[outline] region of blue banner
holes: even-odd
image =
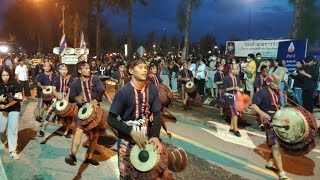
[[[288,69],[289,73],[292,73],[296,68],[296,60],[303,59],[306,57],[307,45],[307,40],[293,40],[291,41],[287,41],[279,42],[277,57],[277,59],[282,59],[286,60],[286,68]]]

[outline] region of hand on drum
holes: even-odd
[[[261,112],[260,116],[263,122],[263,123],[267,121],[271,120],[271,118],[267,113],[263,112]]]
[[[149,141],[148,143],[154,143],[156,149],[154,150],[158,149],[157,150],[158,153],[162,153],[162,146],[159,139],[156,137],[152,137]]]
[[[132,129],[130,133],[130,135],[135,143],[136,144],[138,145],[141,150],[143,148],[144,150],[146,143],[146,139],[142,137],[142,136],[141,134],[137,132]]]
[[[91,101],[92,104],[95,110],[96,109],[99,107],[99,104],[96,99],[95,99]]]
[[[81,104],[85,103],[84,98],[82,95],[77,96],[75,97],[75,101],[79,104]]]

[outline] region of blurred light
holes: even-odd
[[[95,59],[98,57],[96,56],[92,57]]]
[[[112,56],[112,54],[109,55]]]
[[[153,44],[153,48],[157,47],[155,46],[157,45]]]
[[[219,47],[215,46],[213,47],[216,49]]]
[[[7,46],[2,45],[1,47],[0,45],[0,52],[5,53],[7,53],[9,49]]]
[[[144,57],[145,56],[148,54],[144,53]]]

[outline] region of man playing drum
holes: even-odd
[[[73,77],[71,77],[68,73],[68,66],[63,63],[58,66],[60,75],[54,78],[52,85],[53,87],[53,93],[56,98],[56,100],[60,100],[65,99],[69,102],[69,91],[70,85],[73,81]],[[55,111],[55,102],[50,109],[49,107],[49,111],[45,121],[43,121],[43,126],[39,133],[40,138],[41,137],[45,136],[45,130],[48,125],[48,121],[53,120],[56,116]],[[72,121],[73,118],[69,117],[64,117],[66,118],[60,117],[56,117],[59,118],[62,122],[62,123],[66,125],[64,135],[67,138],[71,138],[71,136],[68,132],[70,128]]]
[[[76,102],[78,104],[79,108],[86,103],[91,103],[95,109],[99,107],[99,102],[101,102],[103,94],[104,94],[105,88],[103,84],[100,79],[96,76],[91,76],[89,63],[83,61],[77,64],[78,74],[79,72],[79,78],[75,79],[71,85],[70,90],[69,101],[72,103]],[[76,122],[75,124],[76,128],[72,143],[71,149],[71,153],[67,155],[65,160],[68,164],[72,165],[76,165],[76,158],[75,156],[78,150],[79,146],[81,142],[82,135],[84,131],[79,121],[79,117],[76,117]],[[87,153],[88,153],[85,162],[96,166],[100,164],[92,158],[93,153],[97,144],[98,139],[101,132],[97,132],[93,131],[85,132],[88,137],[89,141],[90,141],[89,146]]]
[[[158,90],[154,84],[147,82],[147,71],[148,67],[145,61],[140,59],[134,59],[136,60],[129,61],[127,67],[129,72],[132,76],[131,81],[125,85],[122,89],[119,90],[114,99],[109,111],[108,120],[109,125],[118,130],[118,151],[119,161],[120,179],[131,179],[130,168],[126,159],[130,156],[130,152],[135,143],[141,150],[146,146],[146,142],[150,144],[153,143],[158,153],[162,153],[163,149],[159,139],[161,124],[161,120],[162,116],[160,111],[161,107]],[[153,122],[148,121],[151,113],[153,113]],[[117,120],[118,116],[121,116],[121,121]]]
[[[267,169],[279,171],[279,179],[287,179],[286,174],[283,169],[279,143],[276,138],[276,135],[270,125],[272,120],[272,116],[281,108],[279,88],[279,79],[274,75],[270,75],[266,77],[265,82],[268,86],[263,88],[254,95],[252,103],[252,108],[260,117],[264,125],[266,131],[267,143],[269,147],[272,147],[272,152],[266,166]],[[277,168],[277,169],[273,168],[273,160]]]
[[[53,79],[55,78],[55,73],[52,72],[50,63],[47,61],[45,61],[43,66],[44,72],[39,75],[37,79],[37,86],[43,90],[47,88],[47,86],[52,86]],[[43,115],[45,110],[48,110],[49,106],[51,105],[52,101],[45,102],[42,98],[42,100],[43,101],[39,102],[39,108],[41,108],[40,111],[39,116],[42,120],[43,119]]]
[[[193,72],[188,69],[188,64],[189,63],[185,62],[183,64],[183,70],[180,71],[178,76],[178,80],[180,81],[182,89],[182,101],[184,106],[184,110],[187,110],[188,107],[189,109],[191,108],[187,105],[188,95],[186,92],[186,83],[190,81],[194,82],[194,78],[192,73]]]
[[[223,83],[223,89],[225,93],[225,99],[226,103],[230,109],[231,113],[231,121],[230,132],[232,132],[238,137],[242,136],[238,130],[238,118],[240,115],[240,113],[236,110],[235,103],[235,99],[237,92],[238,90],[239,92],[240,79],[238,75],[239,69],[237,64],[232,64],[230,68],[230,73],[224,78]]]
[[[116,92],[123,87],[125,83],[125,79],[127,78],[127,74],[125,72],[125,67],[124,63],[120,63],[119,66],[119,67],[118,71],[116,71],[112,74],[111,79],[112,80],[116,82],[117,83],[115,87]]]

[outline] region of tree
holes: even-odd
[[[166,56],[168,53],[170,49],[170,42],[168,37],[167,32],[164,32],[160,43],[160,53],[164,56]]]
[[[191,22],[191,15],[192,9],[198,9],[201,5],[201,0],[180,0],[179,2],[177,14],[178,25],[178,29],[181,31],[184,31],[184,46],[182,55],[183,57],[184,58],[188,56],[189,38],[189,29]]]
[[[172,47],[172,53],[176,55],[179,53],[180,49],[180,40],[178,35],[177,34],[173,34],[175,35],[171,38],[171,43],[170,43]]]
[[[213,52],[214,48],[216,45],[216,40],[214,36],[210,34],[206,34],[205,36],[201,37],[200,42],[200,53],[204,55],[208,54],[209,51]]]
[[[113,6],[117,9],[121,9],[127,11],[128,15],[128,42],[127,40],[128,46],[128,56],[131,56],[132,48],[132,43],[133,37],[132,32],[133,28],[132,19],[132,11],[134,3],[138,2],[143,5],[146,6],[147,4],[147,0],[113,0]]]
[[[144,43],[147,52],[150,53],[152,52],[152,54],[155,50],[153,46],[154,45],[156,45],[156,33],[154,32],[150,32],[147,34],[147,38],[145,44]]]
[[[288,1],[294,5],[294,20],[291,33],[291,37],[294,39],[304,39],[308,38],[312,45],[315,41],[316,41],[320,39],[320,13],[318,10],[320,7],[320,3],[315,0],[290,0]]]

